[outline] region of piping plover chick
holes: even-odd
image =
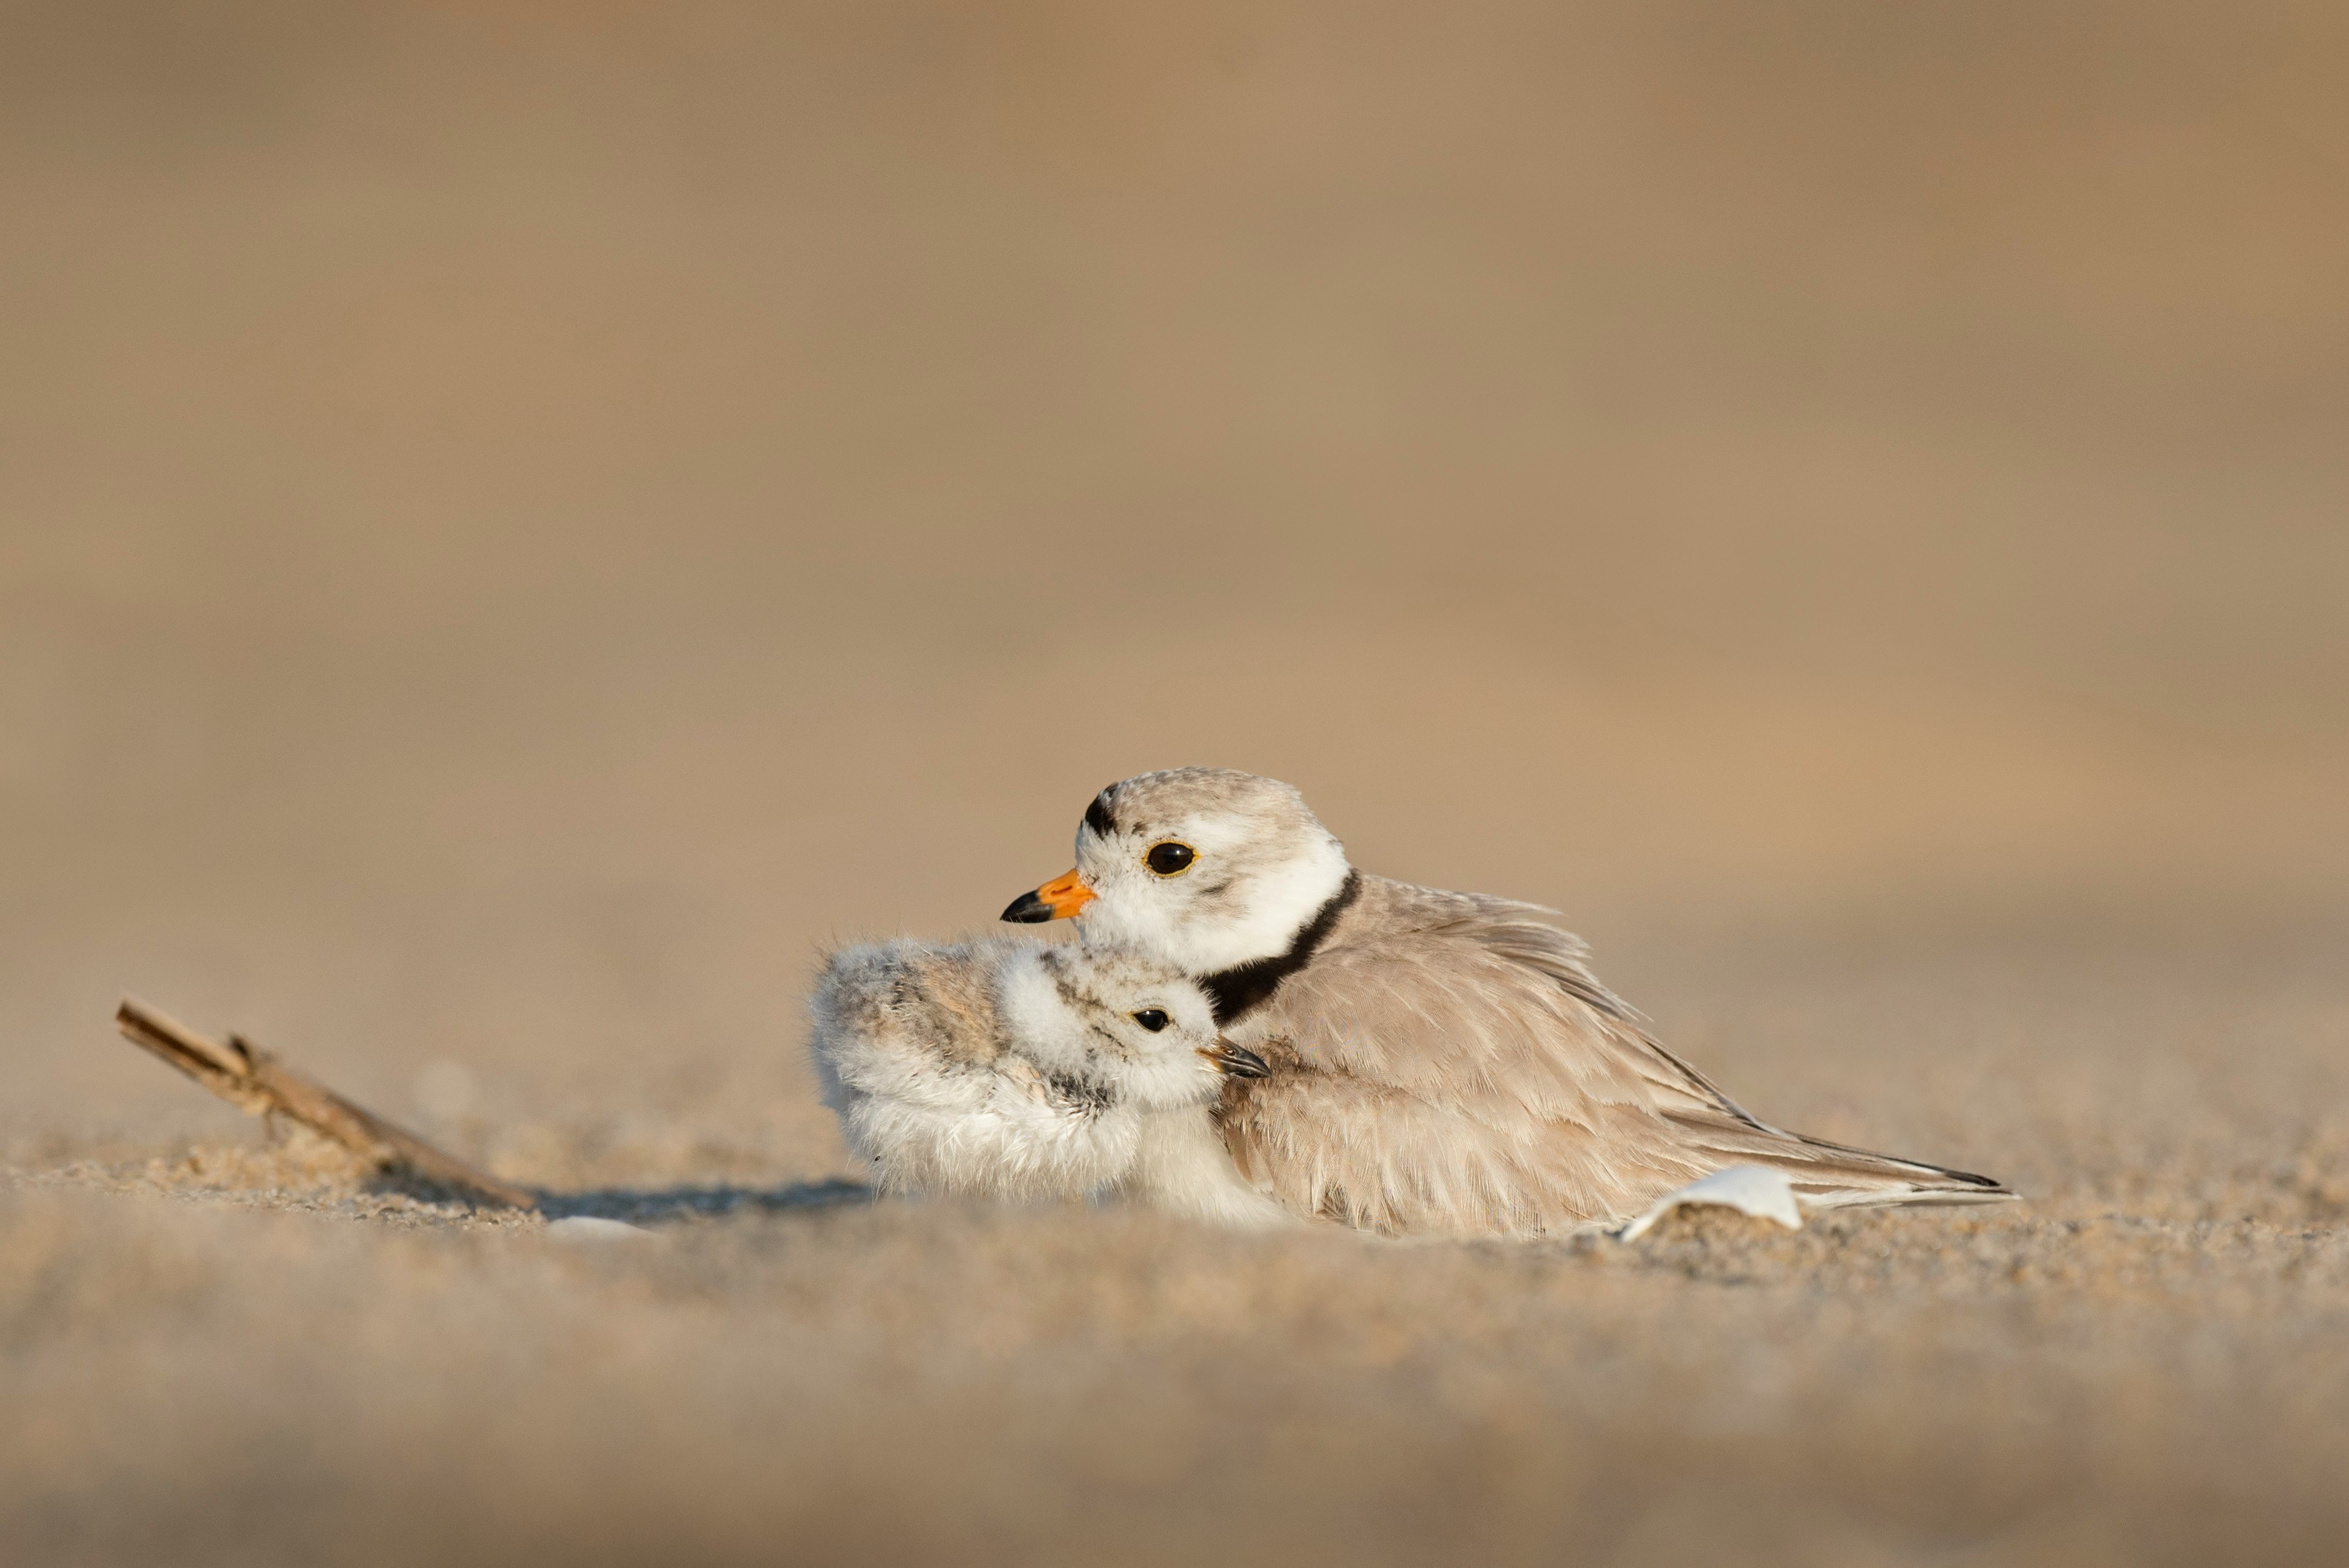
[[[829,960],[811,999],[812,1052],[826,1101],[837,1113],[851,1148],[874,1167],[885,1191],[1026,1199],[1123,1194],[1192,1216],[1240,1226],[1288,1222],[1285,1212],[1237,1176],[1208,1111],[1227,1078],[1267,1071],[1259,1057],[1220,1038],[1207,995],[1171,966],[1128,950],[996,940],[948,945],[900,942],[843,950]]]
[[[1081,940],[1122,944],[1170,964],[1205,988],[1224,1037],[1257,1054],[1269,1071],[1226,1084],[1216,1123],[1239,1171],[1291,1212],[1393,1234],[1540,1235],[1625,1220],[1672,1191],[1728,1166],[1756,1165],[1782,1171],[1808,1207],[1993,1202],[2014,1196],[1992,1179],[1826,1143],[1765,1124],[1652,1037],[1639,1016],[1594,976],[1583,942],[1554,923],[1554,911],[1502,898],[1428,889],[1360,872],[1292,786],[1241,772],[1196,768],[1139,775],[1101,791],[1076,832],[1077,869],[1014,901],[1002,918],[1024,923],[1079,915]]]

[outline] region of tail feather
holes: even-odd
[[[1699,1125],[1680,1118],[1692,1145],[1726,1164],[1758,1164],[1784,1172],[1803,1203],[1811,1208],[1983,1203],[2013,1201],[2018,1195],[2004,1184],[1987,1176],[1853,1148],[1769,1127],[1708,1119]]]

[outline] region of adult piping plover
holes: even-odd
[[[1207,995],[1172,966],[1129,951],[998,940],[947,946],[903,942],[848,949],[831,957],[811,998],[811,1049],[824,1095],[856,1153],[874,1167],[884,1191],[1030,1199],[1122,1193],[1198,1218],[1241,1225],[1288,1222],[1288,1214],[1237,1176],[1209,1116],[1226,1077],[1268,1071],[1259,1057],[1219,1037]]]
[[[1360,872],[1292,786],[1237,771],[1193,768],[1141,775],[1102,790],[1076,834],[1077,869],[1013,902],[1002,918],[1027,923],[1081,913],[1081,936],[1152,954],[1198,981],[1224,1037],[1257,1053],[1269,1072],[1226,1083],[1215,1119],[1236,1168],[1289,1211],[1392,1234],[1536,1235],[1626,1219],[1672,1191],[1726,1166],[1758,1165],[1784,1171],[1808,1207],[1990,1202],[2014,1196],[1992,1179],[1827,1143],[1764,1123],[1651,1037],[1638,1016],[1591,974],[1586,946],[1539,905],[1424,888]]]

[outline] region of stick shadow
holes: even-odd
[[[657,1189],[615,1187],[572,1192],[540,1192],[539,1211],[550,1221],[576,1217],[612,1219],[642,1225],[739,1213],[785,1213],[870,1202],[876,1196],[874,1188],[861,1182],[837,1178],[770,1188],[722,1184]]]

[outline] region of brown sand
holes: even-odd
[[[2335,1563],[2349,1517],[2349,26],[2337,5],[1849,4],[1779,6],[385,5],[20,4],[0,13],[0,1560],[33,1563],[710,1561]],[[1641,1246],[1390,1246],[1337,1234],[1231,1239],[1134,1213],[868,1203],[801,1066],[799,1004],[818,946],[843,935],[967,929],[1064,864],[1077,810],[1108,779],[1194,759],[1291,778],[1372,870],[1557,904],[1665,1037],[1764,1114],[1814,1132],[2003,1175],[2032,1199],[2012,1212],[1840,1217],[1790,1236],[1715,1214],[1679,1220]],[[255,1039],[574,1212],[636,1217],[660,1239],[595,1247],[359,1181],[320,1150],[278,1145],[111,1037],[120,991]]]

